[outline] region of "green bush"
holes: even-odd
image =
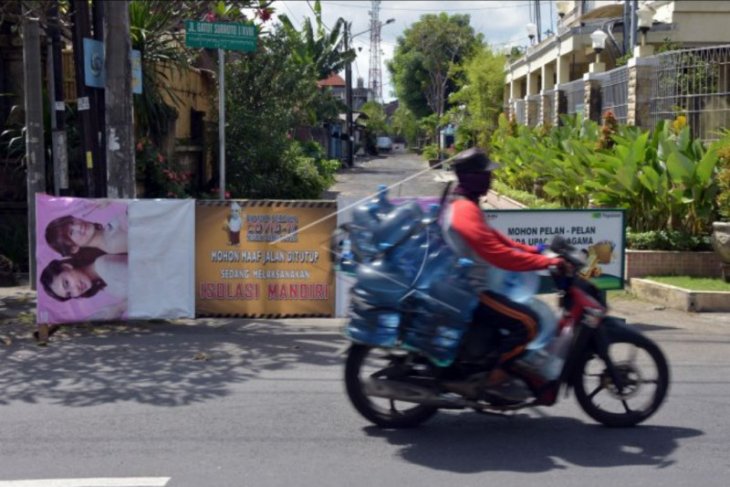
[[[638,233],[627,231],[627,248],[635,250],[654,250],[677,251],[708,251],[712,249],[710,237],[706,235],[698,236],[677,231],[657,230],[659,231],[638,232]]]
[[[270,166],[266,172],[258,171],[252,174],[247,179],[248,194],[253,198],[286,199],[318,199],[321,195],[334,181],[334,175],[340,164],[338,160],[318,159],[309,156],[301,144],[293,141],[281,155],[279,163],[275,166]]]
[[[730,132],[727,132],[722,140],[718,141],[719,170],[717,175],[718,193],[717,198],[718,214],[726,220],[730,220]]]
[[[136,167],[136,180],[144,186],[144,198],[187,198],[192,196],[192,173],[184,171],[178,165],[164,157],[157,147],[148,138],[140,138],[136,145],[135,161]]]
[[[685,117],[679,115],[673,123],[660,122],[649,132],[630,126],[617,125],[609,113],[603,126],[577,117],[564,117],[562,126],[549,128],[517,126],[502,116],[492,141],[492,157],[503,165],[498,177],[510,188],[531,193],[541,189],[545,200],[567,208],[585,208],[593,206],[626,209],[627,224],[638,231],[669,230],[697,236],[706,235],[717,211],[718,180],[715,176],[718,159],[718,145],[714,144],[708,148],[699,140],[693,138]]]
[[[438,150],[438,146],[434,144],[430,144],[423,147],[421,154],[425,160],[433,160],[438,159],[439,152]]]

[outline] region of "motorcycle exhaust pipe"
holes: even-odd
[[[367,379],[362,381],[364,394],[370,396],[415,403],[435,407],[447,409],[462,409],[469,406],[473,403],[464,398],[453,394],[446,395],[429,388],[409,383],[397,381],[380,379]]]

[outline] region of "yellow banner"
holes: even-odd
[[[333,264],[329,254],[330,237],[336,226],[336,203],[327,201],[228,200],[224,201],[198,201],[196,208],[196,315],[202,316],[294,317],[315,316],[334,316],[335,297]]]

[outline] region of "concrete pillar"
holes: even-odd
[[[541,87],[541,81],[539,80],[540,76],[540,72],[539,70],[530,74],[531,80],[531,88],[528,94],[531,95],[535,95],[539,94]]]
[[[545,91],[552,90],[554,86],[553,78],[555,77],[555,63],[549,63],[542,66],[541,73],[542,82],[541,91]]]
[[[635,57],[628,60],[628,103],[627,124],[636,126],[647,129],[650,128],[650,103],[657,62],[655,58],[637,58]]]
[[[538,118],[540,114],[540,105],[538,101],[531,98],[529,95],[525,97],[525,119],[526,125],[532,127],[536,126],[538,122]]]
[[[592,120],[600,123],[601,115],[601,85],[600,81],[592,77],[591,73],[586,73],[584,76],[584,118]]]
[[[556,89],[555,93],[554,102],[555,104],[553,114],[553,125],[556,126],[562,125],[561,124],[560,116],[567,113],[567,97],[564,91]]]
[[[570,75],[570,59],[566,56],[559,56],[557,60],[556,75],[556,84],[558,85],[566,83],[570,81],[569,77]]]

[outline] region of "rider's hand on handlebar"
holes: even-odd
[[[559,274],[567,276],[573,276],[576,271],[576,267],[571,263],[565,259],[561,258],[557,258],[556,267]]]

